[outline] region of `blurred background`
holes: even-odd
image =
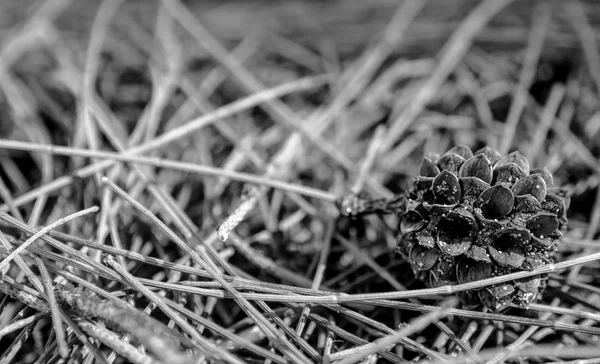
[[[4,104],[0,126],[9,138],[83,147],[88,143],[82,131],[81,93],[84,82],[94,82],[95,95],[114,116],[114,123],[124,134],[145,128],[139,122],[144,112],[157,112],[149,106],[156,84],[168,80],[164,101],[159,102],[158,129],[171,128],[198,114],[198,110],[180,109],[186,100],[173,78],[182,78],[201,88],[212,107],[232,102],[246,93],[231,77],[206,78],[220,65],[194,34],[168,16],[160,2],[131,0],[118,2],[52,0],[48,1],[4,1],[0,3],[1,57],[5,72],[0,80]],[[393,24],[392,17],[412,20],[396,44],[388,44],[378,66],[359,92],[344,107],[328,132],[333,144],[355,161],[365,153],[365,136],[379,124],[390,124],[405,109],[421,82],[431,75],[446,48],[455,44],[450,37],[481,2],[476,0],[427,1],[415,17],[400,13],[398,0],[352,1],[249,1],[184,1],[190,14],[267,88],[321,73],[329,78],[331,87],[283,97],[288,106],[300,115],[307,115],[332,101],[338,91],[335,81],[350,69],[369,60],[371,49],[380,43],[386,29],[403,28],[402,24]],[[464,56],[459,54],[458,65],[426,106],[416,125],[429,125],[432,133],[406,155],[391,153],[377,161],[390,191],[396,192],[405,187],[395,176],[412,176],[423,151],[438,152],[456,143],[498,147],[516,87],[523,76],[531,81],[526,86],[538,105],[544,105],[554,85],[565,85],[571,98],[569,126],[595,156],[599,153],[596,85],[600,84],[596,44],[600,23],[600,10],[595,1],[516,1],[509,2],[465,42]],[[553,143],[553,129],[537,163],[548,164],[564,183],[596,184],[589,164],[563,165],[565,155],[548,159],[548,152],[563,145]],[[256,108],[249,114],[255,123],[232,123],[232,127],[243,135],[272,126],[273,120]],[[524,112],[512,148],[529,141],[535,128],[535,113]],[[531,68],[522,72],[527,52],[535,54]],[[37,182],[41,177],[38,167],[23,172]],[[215,149],[228,143],[216,136],[209,144]],[[259,144],[266,151],[278,142]],[[420,134],[412,127],[405,136]]]

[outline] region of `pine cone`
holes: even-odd
[[[407,256],[417,277],[433,287],[450,284],[464,283],[523,270],[530,270],[553,262],[553,257],[558,239],[566,225],[566,212],[569,200],[564,190],[552,187],[553,182],[552,175],[545,169],[530,169],[527,159],[517,151],[503,157],[488,147],[473,153],[468,147],[459,146],[453,148],[435,161],[424,157],[419,175],[407,195],[406,210],[401,216],[399,225],[398,252]],[[501,311],[513,302],[526,306],[538,296],[545,285],[546,277],[537,276],[519,281],[510,282],[457,294],[465,307],[474,308],[482,304],[494,311]]]

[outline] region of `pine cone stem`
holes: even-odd
[[[364,216],[374,214],[384,215],[389,214],[401,215],[405,210],[406,202],[406,198],[405,194],[399,194],[390,199],[384,198],[371,198],[364,193],[357,194],[351,193],[335,201],[341,215],[353,218],[363,217]]]

